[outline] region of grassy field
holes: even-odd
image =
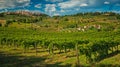
[[[60,53],[56,50],[54,53],[54,55],[49,55],[49,53],[45,51],[47,50],[44,49],[39,47],[38,49],[37,56],[35,51],[36,50],[31,47],[30,50],[29,50],[25,53],[23,52],[23,48],[16,48],[5,46],[4,47],[0,47],[0,67],[77,67],[75,66],[76,62],[76,56],[75,51],[71,51],[67,53],[63,53],[59,54]],[[89,64],[87,63],[85,58],[87,58],[83,55],[81,55],[79,56],[80,64],[83,67],[89,67],[93,66],[98,67],[120,67],[120,52],[118,53],[113,53],[108,56],[109,57],[104,58],[99,62],[98,62],[95,64]]]
[[[120,15],[118,14],[111,13],[107,12],[109,13],[100,13],[99,15],[88,13],[80,15],[79,14],[74,15],[62,16],[56,16],[52,17],[48,16],[34,16],[14,15],[10,15],[4,14],[4,15],[0,17],[0,67],[78,67],[75,65],[79,65],[77,62],[78,58],[77,59],[77,54],[78,52],[79,56],[80,65],[82,67],[120,67]]]

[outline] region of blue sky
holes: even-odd
[[[81,12],[93,12],[97,11],[102,12],[107,11],[111,11],[115,12],[120,13],[120,0],[0,0],[0,12],[14,11],[17,10],[24,10],[28,11],[41,12],[52,16],[55,15],[62,15],[73,14]]]

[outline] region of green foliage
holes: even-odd
[[[111,52],[115,52],[113,50],[114,47],[115,51],[116,51],[120,50],[117,48],[120,44],[120,37],[119,24],[117,23],[113,23],[114,20],[116,16],[117,15],[113,13],[109,13],[110,16],[111,17],[104,15],[108,13],[101,13],[97,12],[95,13],[87,13],[83,14],[83,13],[75,15],[59,17],[52,17],[54,18],[47,17],[41,18],[43,17],[25,17],[27,16],[22,17],[18,17],[14,19],[12,18],[17,16],[15,15],[11,15],[12,19],[7,19],[6,23],[7,25],[7,26],[12,23],[18,22],[21,23],[26,23],[24,24],[31,23],[36,24],[37,27],[39,25],[35,23],[41,22],[43,23],[38,23],[42,26],[40,28],[36,28],[37,30],[26,28],[20,28],[4,27],[0,27],[0,45],[2,46],[7,45],[5,46],[23,47],[25,53],[30,47],[32,47],[37,48],[35,47],[40,46],[45,49],[51,54],[54,54],[54,50],[59,50],[60,54],[62,51],[67,54],[68,50],[75,50],[76,45],[78,49],[80,54],[82,55],[82,54],[86,56],[87,60],[90,63],[99,61],[102,58],[108,55],[110,51]],[[49,29],[54,29],[54,30],[58,29],[62,30],[67,29],[68,31],[72,31],[68,28],[70,28],[74,29],[73,32],[57,32],[55,31],[53,32]],[[83,29],[86,31],[77,31],[76,32],[77,28]],[[48,29],[47,32],[42,32],[46,29]],[[100,26],[101,26],[100,29],[102,31],[98,31],[99,27]],[[100,22],[95,22],[98,21]],[[58,26],[53,26],[56,25]],[[118,23],[118,20],[117,21]]]
[[[0,28],[2,26],[1,22],[0,24]]]
[[[7,20],[6,23],[7,25],[11,24],[14,20]]]
[[[68,18],[64,18],[64,21],[69,21],[69,19]]]
[[[115,18],[120,19],[120,15],[116,15],[118,16]]]
[[[70,24],[65,27],[67,28],[76,28],[77,26],[77,24]]]
[[[111,31],[115,30],[115,27],[111,25],[109,26],[105,26],[103,29],[103,31]]]
[[[4,13],[0,13],[0,17],[4,17]]]

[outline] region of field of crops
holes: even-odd
[[[27,67],[74,67],[78,66],[89,67],[93,66],[94,67],[120,67],[120,39],[120,15],[115,13],[109,12],[111,13],[108,12],[104,13],[100,13],[96,15],[96,13],[91,13],[79,14],[64,16],[56,16],[52,17],[48,16],[29,16],[14,14],[10,14],[2,13],[0,17],[0,67],[20,67],[18,66]]]
[[[88,64],[96,63],[108,56],[110,54],[115,53],[119,53],[120,39],[120,31],[107,31],[109,32],[104,31],[96,32],[97,31],[80,32],[40,32],[36,30],[26,29],[18,29],[14,28],[0,27],[0,46],[3,48],[7,46],[10,47],[19,48],[23,48],[23,53],[27,53],[27,50],[28,52],[30,48],[34,48],[36,56],[39,52],[39,50],[38,48],[40,47],[46,51],[51,56],[57,54],[54,52],[58,51],[58,53],[66,53],[71,51],[75,51],[75,55],[77,58],[77,64],[81,64],[79,63],[83,61],[79,61],[79,55],[85,55],[86,59],[85,59]]]

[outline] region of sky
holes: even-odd
[[[0,12],[14,11],[18,10],[22,10],[35,12],[39,12],[47,14],[51,16],[60,15],[65,15],[74,14],[82,12],[82,13],[87,12],[102,12],[111,11],[115,12],[120,13],[120,0],[0,0]]]

